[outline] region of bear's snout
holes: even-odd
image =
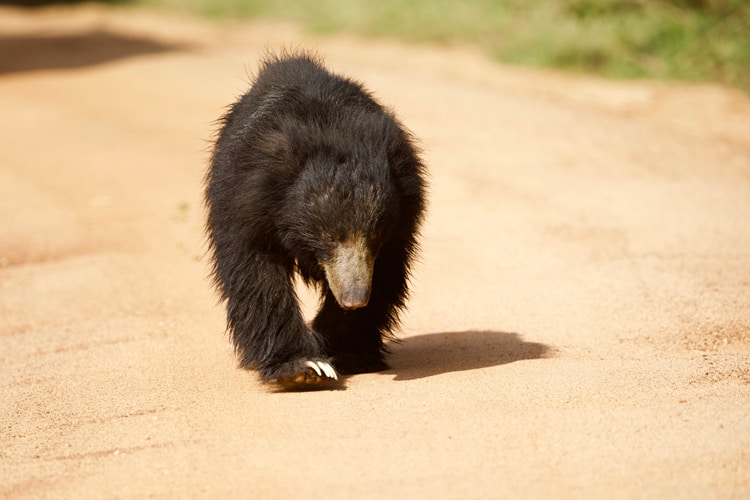
[[[340,300],[338,298],[339,305],[345,309],[357,309],[366,306],[369,301],[370,291],[370,286],[353,286],[346,289],[342,292]]]
[[[330,260],[323,264],[328,284],[339,305],[345,309],[357,309],[367,305],[370,297],[374,259],[367,245],[364,237],[350,239],[337,245]]]

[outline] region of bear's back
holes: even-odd
[[[377,112],[382,110],[369,93],[357,82],[345,77],[334,74],[327,70],[321,61],[309,55],[303,54],[287,58],[277,57],[266,60],[260,70],[248,96],[252,99],[263,100],[270,94],[277,94],[281,92],[287,92],[296,94],[298,98],[307,101],[308,107],[311,101],[326,106],[333,106],[337,108],[348,107],[358,108],[362,111]]]

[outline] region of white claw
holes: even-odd
[[[318,376],[324,376],[334,380],[338,380],[338,376],[334,368],[330,364],[323,362],[306,361],[305,365],[313,369]]]
[[[322,374],[321,370],[318,366],[318,364],[312,361],[308,361],[307,360],[306,365],[311,368],[316,372],[318,376],[322,376]]]
[[[338,379],[335,369],[329,364],[320,362],[322,363],[319,363],[321,367],[329,379],[330,378],[334,380]]]

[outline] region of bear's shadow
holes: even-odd
[[[426,334],[409,337],[390,343],[388,347],[391,353],[388,357],[390,369],[381,373],[395,375],[394,380],[400,381],[424,378],[446,373],[473,370],[506,364],[522,360],[541,359],[551,357],[554,351],[550,346],[540,343],[524,341],[519,334],[499,331],[463,331]]]

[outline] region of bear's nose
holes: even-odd
[[[366,306],[369,300],[370,290],[368,287],[360,286],[355,286],[347,289],[343,292],[340,305],[345,309],[357,309]]]

